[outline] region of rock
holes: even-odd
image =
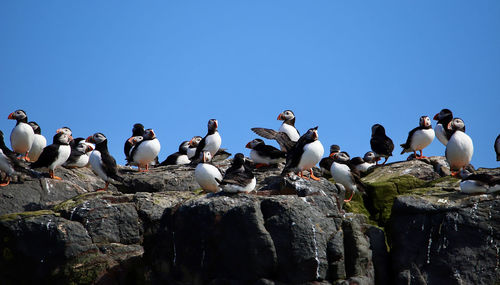
[[[432,195],[427,196],[405,195],[396,198],[393,208],[391,226],[393,266],[396,284],[495,284],[500,282],[500,274],[498,256],[500,241],[500,203],[496,195],[487,195],[471,196],[454,193],[440,196]]]
[[[373,170],[362,179],[362,182],[367,183],[372,183],[391,179],[407,175],[426,181],[434,180],[440,177],[440,175],[434,171],[433,166],[420,160],[410,160],[410,161],[390,163],[383,166],[382,165],[372,168]]]

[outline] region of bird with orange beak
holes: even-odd
[[[140,171],[149,171],[149,164],[155,160],[159,153],[161,148],[160,142],[159,142],[153,129],[146,129],[143,138],[143,140],[135,144],[130,151],[130,156],[131,164],[136,164]],[[144,170],[140,169],[143,168]]]
[[[29,161],[28,155],[33,143],[35,134],[32,127],[28,123],[28,118],[26,112],[22,110],[17,110],[9,114],[8,119],[15,120],[17,121],[16,125],[12,131],[10,136],[11,146],[14,152],[21,154],[26,161]]]

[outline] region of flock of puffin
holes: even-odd
[[[384,165],[394,150],[393,141],[386,135],[384,127],[379,124],[373,125],[370,143],[372,151],[366,153],[363,158],[359,157],[352,158],[337,145],[331,145],[329,156],[323,158],[324,148],[318,138],[318,127],[311,128],[301,136],[295,127],[295,114],[290,110],[284,110],[277,118],[283,122],[278,130],[263,128],[251,128],[255,133],[264,138],[277,141],[281,149],[274,147],[257,138],[247,143],[245,147],[251,149],[250,154],[251,161],[247,160],[242,153],[237,153],[228,169],[224,172],[212,163],[212,159],[220,153],[221,137],[218,131],[218,121],[212,118],[208,122],[208,131],[205,137],[195,136],[189,141],[182,141],[177,152],[171,155],[159,164],[160,143],[152,129],[145,129],[142,124],[134,124],[132,131],[132,136],[125,141],[124,152],[128,165],[136,165],[139,171],[148,171],[151,165],[159,166],[188,164],[194,166],[194,178],[205,192],[252,192],[256,185],[253,169],[285,162],[281,175],[285,176],[292,172],[305,179],[319,180],[311,170],[318,162],[323,172],[330,174],[335,181],[351,193],[349,200],[363,186],[359,181],[360,175],[378,164],[382,157]],[[17,120],[16,125],[10,134],[11,150],[5,145],[3,134],[0,130],[0,171],[4,172],[5,180],[0,182],[0,186],[8,185],[11,177],[17,171],[27,170],[24,160],[29,163],[29,169],[47,167],[50,178],[59,179],[54,172],[57,167],[77,168],[90,166],[97,175],[105,181],[105,187],[97,190],[107,190],[111,179],[119,181],[123,180],[118,174],[116,161],[108,150],[106,136],[100,132],[86,138],[73,139],[71,129],[67,127],[59,128],[53,138],[53,143],[47,146],[46,140],[41,134],[41,128],[36,122],[28,122],[27,114],[22,110],[17,110],[9,115],[8,119]],[[461,177],[461,191],[467,193],[490,193],[500,190],[500,178],[486,174],[477,174],[469,172],[466,168],[470,163],[473,153],[473,144],[471,139],[465,132],[465,125],[462,119],[453,117],[451,110],[443,109],[432,118],[438,122],[433,130],[430,117],[424,115],[420,119],[419,126],[411,130],[405,143],[401,145],[402,149],[401,154],[412,151],[415,159],[424,159],[423,150],[437,137],[442,144],[446,146],[445,155],[453,175]],[[500,134],[493,145],[500,162]],[[303,175],[304,170],[309,172],[309,179]]]

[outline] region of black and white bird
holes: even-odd
[[[285,160],[286,156],[286,152],[281,151],[278,149],[270,145],[266,145],[264,141],[258,138],[251,141],[246,144],[246,148],[251,149],[250,153],[250,157],[256,165],[255,167],[258,168],[265,166],[277,164]]]
[[[141,136],[134,136],[130,137],[127,141],[128,141],[130,147],[129,152],[127,155],[126,161],[127,161],[126,165],[133,165],[137,166],[137,164],[133,162],[130,156],[132,150],[135,145],[144,140],[144,138],[141,134]]]
[[[471,173],[463,169],[460,173],[462,179],[460,183],[460,191],[467,194],[489,193],[493,193],[499,191],[500,191],[500,177],[491,175],[484,173],[477,174],[475,173]]]
[[[196,150],[194,157],[199,158],[201,153],[206,151],[210,152],[212,159],[219,149],[221,145],[221,137],[218,131],[218,121],[215,119],[210,119],[208,122],[208,131],[206,135],[199,143]]]
[[[61,132],[66,134],[71,137],[70,146],[71,147],[75,146],[74,145],[74,143],[72,131],[69,127],[63,126],[65,127],[62,127],[56,130],[56,133],[61,133]]]
[[[187,151],[189,147],[189,142],[187,141],[183,141],[180,145],[178,151],[168,156],[160,165],[160,166],[173,165],[179,165],[188,164],[192,161],[188,158]]]
[[[282,151],[287,151],[290,149],[290,145],[287,141],[296,142],[299,140],[300,136],[299,132],[295,127],[295,116],[292,110],[285,110],[279,114],[277,119],[283,121],[278,131],[272,129],[262,128],[252,128],[251,130],[257,134],[267,139],[276,140],[280,146]]]
[[[194,174],[196,182],[200,185],[203,190],[207,192],[216,192],[220,191],[219,185],[223,178],[223,175],[220,169],[213,165],[211,162],[212,157],[210,151],[204,151],[200,153],[199,163],[196,166]]]
[[[15,172],[14,166],[13,163],[18,161],[17,160],[16,155],[14,152],[7,148],[4,141],[4,135],[2,131],[0,129],[0,171],[3,171],[6,175],[5,180],[1,182],[0,181],[0,186],[6,186],[10,183],[10,179],[11,177]]]
[[[385,129],[381,124],[376,124],[372,126],[372,134],[370,142],[371,148],[377,158],[384,157],[385,161],[381,164],[383,165],[388,161],[388,157],[392,156],[392,153],[394,149],[394,145],[392,140],[386,135]],[[377,162],[378,165],[378,159]]]
[[[81,168],[85,167],[89,165],[89,160],[91,152],[93,148],[91,144],[86,142],[84,138],[74,138],[74,144],[71,148],[71,152],[69,157],[63,166],[67,168]]]
[[[31,168],[48,167],[49,171],[50,178],[55,179],[61,180],[61,178],[56,176],[54,172],[56,168],[64,164],[69,157],[71,152],[70,142],[73,138],[65,133],[61,132],[54,135],[52,144],[45,147],[39,157],[37,161],[31,165]]]
[[[9,114],[8,119],[16,120],[17,121],[16,125],[12,131],[10,136],[11,146],[14,152],[23,155],[25,160],[29,160],[28,155],[33,143],[34,139],[34,132],[32,127],[28,123],[28,118],[26,112],[22,110],[17,110]]]
[[[433,119],[438,121],[435,127],[434,126],[435,134],[435,135],[441,143],[445,146],[447,145],[449,138],[450,134],[448,128],[449,124],[452,120],[453,118],[453,114],[451,110],[447,109],[443,109],[433,117]]]
[[[47,143],[46,138],[42,135],[41,134],[41,128],[36,122],[32,121],[28,123],[32,128],[34,132],[34,138],[30,151],[28,155],[29,161],[33,162],[37,161],[44,148],[46,147]]]
[[[140,171],[148,171],[149,169],[149,164],[155,160],[161,150],[161,146],[159,141],[156,137],[155,132],[151,129],[146,129],[143,136],[143,140],[135,144],[132,148],[130,152],[130,158],[132,162],[137,165]],[[141,170],[141,167],[145,169]]]
[[[132,130],[132,136],[125,141],[124,148],[125,158],[128,162],[130,159],[129,154],[130,156],[130,151],[132,147],[133,146],[132,141],[134,141],[133,137],[142,137],[144,134],[145,130],[143,125],[139,123],[135,123]],[[135,140],[136,142],[137,144],[137,140]]]
[[[326,174],[331,175],[330,173],[330,169],[333,162],[333,155],[336,153],[340,152],[340,146],[334,144],[330,146],[330,151],[329,156],[326,157],[321,159],[319,163],[320,169],[321,169],[323,174]]]
[[[231,165],[226,171],[224,177],[220,183],[222,191],[230,193],[238,193],[243,192],[247,193],[253,191],[256,185],[256,179],[251,169],[246,164],[246,159],[242,153],[236,153]]]
[[[368,152],[365,154],[365,158],[357,157],[352,158],[350,161],[350,166],[354,169],[361,174],[366,172],[373,166],[375,166],[375,156],[373,152]],[[364,159],[367,158],[367,160]]]
[[[353,196],[358,190],[357,183],[360,183],[359,177],[359,173],[351,168],[350,163],[350,155],[346,152],[341,152],[333,154],[333,162],[330,171],[333,179],[338,183],[342,185],[351,193],[349,198],[343,201],[347,202],[351,201]]]
[[[453,118],[448,127],[452,134],[446,146],[445,155],[448,162],[453,175],[457,176],[460,170],[469,165],[474,151],[472,139],[465,133],[465,125],[462,119],[458,118]]]
[[[284,176],[293,171],[294,172],[298,171],[299,177],[305,178],[302,173],[303,171],[308,169],[310,173],[310,178],[315,180],[319,180],[319,178],[315,177],[312,171],[312,167],[316,165],[321,159],[324,153],[324,149],[322,144],[318,139],[318,134],[317,130],[318,126],[310,129],[303,135],[299,139],[294,146],[287,152],[286,163],[281,175]]]
[[[86,139],[86,142],[95,144],[95,148],[90,155],[89,162],[93,170],[99,177],[105,181],[105,187],[95,191],[105,191],[108,189],[109,183],[112,179],[119,181],[124,181],[117,173],[117,167],[116,160],[109,153],[107,145],[107,139],[105,135],[101,133],[95,133],[94,135],[90,136]]]
[[[427,158],[423,154],[423,149],[426,147],[434,140],[435,134],[434,130],[432,128],[431,119],[427,116],[421,116],[419,122],[419,126],[413,129],[409,132],[408,137],[405,143],[400,145],[403,149],[401,154],[408,152],[413,152],[416,159]],[[420,156],[417,155],[416,151],[420,151]]]
[[[494,148],[496,153],[496,161],[500,161],[500,135],[498,135],[496,139],[494,144]]]
[[[200,136],[195,136],[188,142],[189,146],[187,152],[188,157],[190,160],[195,156],[197,147],[203,138]]]

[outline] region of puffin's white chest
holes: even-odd
[[[12,148],[15,152],[23,154],[30,150],[33,143],[34,137],[34,132],[31,126],[25,123],[21,122],[15,126],[11,133],[10,139]]]
[[[189,149],[188,147],[187,154],[188,158],[190,159],[195,155],[196,151],[196,147],[190,147]]]
[[[11,176],[14,172],[14,170],[11,165],[9,160],[0,148],[0,170],[4,172],[9,176]]]
[[[177,157],[176,164],[177,165],[189,164],[191,162],[187,155],[181,155]]]
[[[66,166],[72,167],[83,168],[81,167],[86,167],[89,163],[89,155],[85,154],[84,154],[80,156],[79,156],[77,160],[70,164],[66,164]]]
[[[255,177],[251,180],[250,180],[248,184],[244,186],[242,186],[234,184],[229,184],[223,185],[223,191],[226,192],[232,193],[245,192],[247,193],[252,191],[254,190],[256,185],[256,181]]]
[[[272,159],[268,157],[260,155],[258,151],[252,149],[250,152],[250,157],[254,163],[271,164],[276,164],[285,159],[277,158],[279,159]]]
[[[291,141],[297,142],[300,137],[300,136],[296,128],[288,124],[283,123],[280,127],[279,130],[279,132],[283,132],[287,134]]]
[[[365,162],[356,166],[356,170],[357,170],[361,172],[365,172],[371,167],[375,165],[376,164],[372,163]]]
[[[480,183],[476,182],[478,181],[471,180],[460,181],[460,190],[461,192],[469,194],[474,193],[487,193],[489,189],[488,185]]]
[[[446,146],[446,157],[451,169],[453,170],[457,170],[469,164],[471,160],[473,153],[473,144],[471,138],[465,133],[460,131],[456,131],[452,136]]]
[[[421,150],[428,146],[433,140],[435,136],[435,133],[433,129],[422,129],[414,132],[413,136],[412,134],[411,142],[410,146],[412,150]]]
[[[208,135],[205,139],[205,145],[203,149],[203,151],[207,151],[211,153],[211,154],[213,158],[215,154],[219,149],[221,145],[221,138],[218,132],[216,131],[214,134],[210,135]]]
[[[89,162],[93,170],[99,177],[105,181],[108,181],[108,177],[105,172],[102,166],[102,160],[100,151],[96,150],[93,150],[89,158]]]
[[[351,190],[351,191],[356,189],[355,183],[352,178],[352,175],[350,169],[347,165],[335,162],[333,162],[330,170],[332,177],[335,181],[335,182],[343,185],[346,189]]]
[[[50,170],[53,170],[59,166],[61,166],[69,158],[71,151],[71,147],[68,145],[60,145],[58,149],[58,153],[56,158],[55,159],[48,167]]]
[[[139,164],[144,165],[148,164],[149,163],[155,159],[158,155],[160,151],[161,147],[159,142],[156,138],[151,140],[146,140],[137,146],[137,150],[134,154],[133,161]]]
[[[216,178],[220,181],[222,181],[222,176],[219,170],[214,166],[210,164],[204,163],[199,163],[195,169],[195,179],[202,189],[208,191],[215,192],[219,191],[219,183],[214,179]]]
[[[442,124],[437,124],[434,129],[435,131],[435,135],[442,144],[446,146],[448,142],[448,139],[447,139],[445,130]]]
[[[324,153],[324,149],[320,141],[318,140],[317,140],[313,142],[305,145],[303,148],[304,151],[299,162],[298,167],[301,171],[312,168],[314,166],[320,161]]]
[[[34,134],[34,138],[28,157],[32,163],[33,162],[37,161],[39,157],[42,152],[44,147],[46,147],[47,142],[45,137],[39,134]]]

